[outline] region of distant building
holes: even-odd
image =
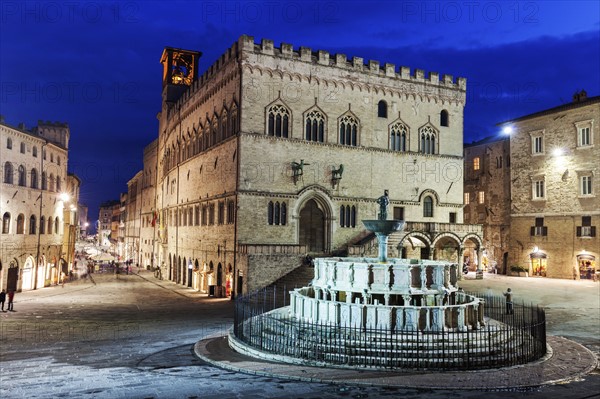
[[[600,96],[588,98],[583,90],[575,94],[573,102],[500,123],[500,127],[509,127],[513,130],[510,141],[511,165],[511,215],[509,264],[526,268],[531,275],[571,279],[590,278],[598,269],[598,260],[600,256],[600,243],[596,228],[600,223],[600,197],[597,186],[600,169]]]
[[[483,228],[483,244],[485,248],[482,261],[489,270],[495,270],[499,273],[506,274],[507,270],[509,246],[510,218],[511,185],[510,176],[510,143],[508,134],[501,137],[490,137],[465,145],[464,152],[464,224],[481,224]]]
[[[116,244],[118,236],[118,230],[120,210],[121,206],[118,200],[104,201],[99,207],[98,226],[97,237],[98,235],[98,245],[105,247],[112,247],[114,252],[116,249]]]
[[[58,123],[39,121],[37,126],[28,131],[22,123],[17,127],[9,126],[0,116],[0,156],[2,171],[2,181],[0,189],[0,214],[2,218],[2,229],[0,237],[0,288],[11,290],[27,290],[39,288],[58,282],[62,273],[68,273],[69,269],[63,248],[64,222],[64,203],[60,195],[66,189],[67,183],[68,146],[70,134],[69,126],[65,123]]]

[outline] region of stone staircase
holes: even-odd
[[[270,285],[269,285],[268,289],[274,289],[275,293],[276,307],[285,306],[289,305],[290,300],[289,296],[289,292],[295,290],[293,289],[308,286],[314,277],[314,266],[303,264],[280,278]]]

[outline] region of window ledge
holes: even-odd
[[[576,148],[576,150],[582,150],[594,148],[594,144],[590,144],[592,145],[578,145]]]
[[[548,200],[545,197],[543,198],[532,198],[531,201],[538,202],[545,202]]]
[[[583,199],[592,199],[596,197],[595,193],[590,195],[578,195],[578,197],[576,198]]]

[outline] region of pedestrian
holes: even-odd
[[[506,314],[513,314],[513,296],[512,298],[513,292],[512,294],[511,288],[508,288],[506,292],[502,294],[505,296],[506,300]]]
[[[13,290],[9,290],[8,293],[8,305],[7,310],[10,311],[14,311],[13,307],[13,303],[15,291]]]
[[[4,312],[4,307],[6,298],[6,294],[5,290],[2,290],[0,293],[0,299],[1,311]]]

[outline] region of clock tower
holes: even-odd
[[[163,65],[163,102],[176,102],[185,91],[197,80],[198,74],[198,67],[199,59],[202,53],[197,51],[192,51],[169,47],[165,47],[160,61]]]

